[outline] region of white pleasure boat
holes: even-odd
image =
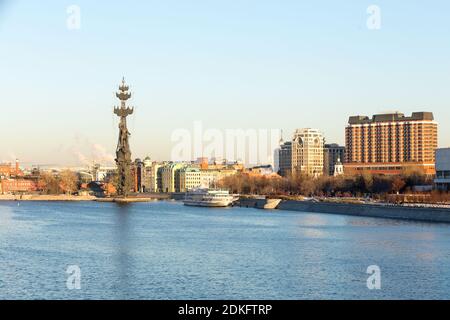
[[[216,207],[226,207],[231,205],[236,199],[232,194],[231,196],[228,190],[214,189],[193,189],[185,194],[184,204],[188,206]]]

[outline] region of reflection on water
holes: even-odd
[[[298,230],[299,234],[303,237],[310,238],[326,238],[328,235],[328,233],[323,229],[307,227],[308,228],[299,228]]]
[[[309,299],[377,299],[381,298],[404,299],[450,299],[450,234],[448,225],[331,215],[281,211],[277,212],[242,208],[214,209],[186,207],[177,202],[160,202],[119,205],[112,203],[40,203],[26,202],[20,204],[2,202],[0,206],[0,298],[49,299]],[[79,265],[82,271],[81,291],[68,291],[65,284],[67,265]],[[366,286],[368,265],[379,265],[382,272],[382,291],[369,291]]]
[[[13,234],[28,233],[35,232],[46,225],[48,224],[43,221],[31,221],[22,218],[20,214],[21,210],[20,206],[17,206],[18,202],[14,202],[14,205],[7,206],[3,205],[4,206],[0,205],[0,240],[2,235]]]
[[[129,216],[131,213],[131,209],[130,204],[117,204],[114,208],[115,230],[116,235],[117,243],[115,258],[117,266],[119,281],[119,287],[124,288],[129,288],[130,284],[128,281],[128,276],[131,269],[129,246],[130,237],[130,233]]]
[[[302,225],[313,226],[322,226],[327,225],[327,220],[325,217],[325,216],[318,215],[314,215],[310,214],[311,215],[305,215],[300,222]]]
[[[0,234],[5,233],[11,228],[15,222],[15,220],[13,218],[13,210],[9,207],[2,207],[1,210],[0,229]]]

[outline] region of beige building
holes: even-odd
[[[179,163],[169,163],[160,168],[161,172],[161,191],[166,193],[179,192],[177,187],[179,186],[179,174],[176,172],[185,167],[185,164]]]
[[[228,176],[230,176],[235,174],[239,171],[238,170],[232,169],[224,169],[220,170],[214,169],[208,169],[204,170],[201,170],[201,187],[206,188],[216,188],[220,180]]]
[[[143,163],[142,176],[142,188],[144,192],[150,192],[154,193],[159,192],[160,186],[158,186],[158,171],[163,165],[163,164],[155,162],[151,162],[150,159],[146,158]]]
[[[152,185],[154,185],[157,192],[185,192],[197,188],[212,188],[216,187],[219,181],[224,177],[236,174],[238,172],[243,170],[243,165],[239,164],[215,164],[209,165],[205,160],[200,163],[197,162],[193,163],[166,163],[159,165],[153,165],[153,171],[154,177],[152,180]]]
[[[179,186],[175,188],[181,192],[186,192],[193,189],[201,187],[201,172],[199,168],[187,166],[179,170],[178,175],[179,173]]]
[[[364,116],[353,116],[349,118],[349,122],[346,128],[346,154],[345,173],[352,174],[363,172],[368,172],[374,174],[399,174],[409,169],[431,175],[435,174],[435,151],[438,145],[437,134],[438,126],[431,112],[415,112],[408,118],[401,113],[383,114],[375,115],[371,118]]]
[[[291,152],[292,156],[291,161],[292,174],[305,174],[316,177],[323,175],[324,165],[324,138],[322,134],[319,130],[307,128],[305,129],[299,129],[295,131],[291,147]]]
[[[175,190],[178,192],[185,192],[197,188],[213,188],[217,187],[219,181],[225,177],[236,174],[238,171],[234,169],[202,169],[196,166],[190,165],[178,170],[175,176],[179,176],[179,179],[174,179],[180,184],[175,186]]]

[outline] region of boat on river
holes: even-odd
[[[233,204],[238,198],[230,194],[228,190],[216,189],[211,189],[202,188],[198,189],[194,189],[185,193],[184,205],[188,206],[209,207],[227,207]]]

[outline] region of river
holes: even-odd
[[[0,299],[450,299],[450,225],[337,215],[238,208],[215,209],[187,207],[178,202],[158,201],[125,205],[111,203],[83,202],[0,202]],[[369,290],[367,283],[369,266],[379,266],[380,289]],[[69,266],[75,266],[79,289],[69,286],[68,281],[74,274],[67,274]]]

